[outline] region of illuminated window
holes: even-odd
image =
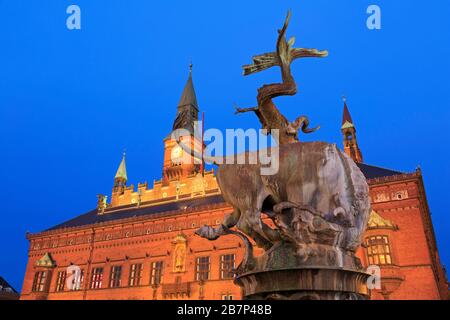
[[[366,239],[367,251],[368,261],[370,265],[388,265],[392,264],[391,251],[389,241],[387,236],[374,236]]]
[[[235,255],[233,254],[229,254],[225,255],[220,256],[220,273],[221,279],[231,279],[234,277],[235,261]]]
[[[208,256],[206,257],[198,257],[196,260],[196,280],[199,281],[204,281],[209,279],[210,273],[210,257]]]
[[[47,276],[47,271],[40,271],[35,273],[32,290],[34,292],[43,292],[46,290]]]
[[[142,275],[143,271],[142,264],[132,264],[130,267],[130,273],[129,282],[129,286],[137,286],[141,285],[142,279]]]
[[[94,268],[92,272],[90,288],[93,289],[98,289],[102,287],[103,273],[103,268],[97,267],[99,268]]]
[[[120,266],[113,266],[111,267],[110,280],[110,288],[114,288],[122,286],[121,285],[121,281],[122,267]]]
[[[162,280],[163,266],[163,262],[161,261],[157,261],[152,263],[151,272],[151,284],[153,285],[157,285],[161,284]]]
[[[59,292],[64,291],[66,279],[66,271],[59,271],[57,275],[56,286],[56,291]]]

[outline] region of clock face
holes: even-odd
[[[176,160],[180,160],[180,159],[182,156],[182,151],[181,147],[178,146],[174,147],[171,151],[171,159],[172,161]]]

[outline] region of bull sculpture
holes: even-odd
[[[277,251],[282,246],[288,246],[294,255],[293,264],[311,265],[316,264],[335,265],[341,267],[345,265],[359,266],[357,259],[353,259],[354,253],[360,244],[361,236],[365,229],[370,211],[370,204],[368,196],[368,186],[364,176],[352,159],[338,149],[336,145],[321,142],[303,143],[298,142],[271,148],[271,152],[279,152],[279,171],[273,175],[261,175],[261,164],[229,164],[229,159],[203,156],[204,161],[208,163],[223,163],[217,167],[216,176],[225,201],[233,207],[234,211],[226,217],[219,227],[203,226],[195,233],[210,240],[215,240],[225,234],[237,234],[246,242],[247,254],[239,270],[248,271],[257,268],[270,268],[270,259],[257,260],[253,255],[250,243],[244,235],[249,237],[269,254]],[[180,145],[187,152],[193,151],[180,141]],[[236,227],[242,234],[230,229]],[[246,153],[246,157],[255,156],[250,153]],[[196,158],[202,156],[193,152]]]

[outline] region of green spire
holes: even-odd
[[[116,179],[124,179],[126,182],[127,180],[126,164],[125,157],[126,159],[126,154],[124,151],[123,154],[122,160],[116,173],[115,178]]]

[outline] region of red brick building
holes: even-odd
[[[29,258],[20,299],[241,299],[241,289],[233,283],[233,271],[243,256],[243,245],[237,237],[229,236],[211,242],[194,235],[195,230],[204,224],[219,225],[224,216],[233,210],[223,200],[213,172],[203,172],[203,167],[185,159],[190,157],[184,153],[168,135],[164,140],[163,179],[154,181],[151,189],[146,182],[135,187],[127,184],[126,160],[124,155],[114,180],[111,200],[108,204],[105,196],[100,195],[97,208],[45,231],[26,235],[30,243]],[[448,285],[444,270],[441,265],[420,169],[408,174],[365,164],[356,139],[356,129],[345,102],[342,129],[345,152],[355,160],[369,182],[373,209],[363,243],[358,253],[364,265],[379,265],[381,270],[381,289],[371,291],[372,299],[448,299]],[[198,119],[198,106],[191,75],[190,75],[179,103],[173,130],[183,128],[193,133],[193,122]],[[76,278],[78,282],[65,280]]]

